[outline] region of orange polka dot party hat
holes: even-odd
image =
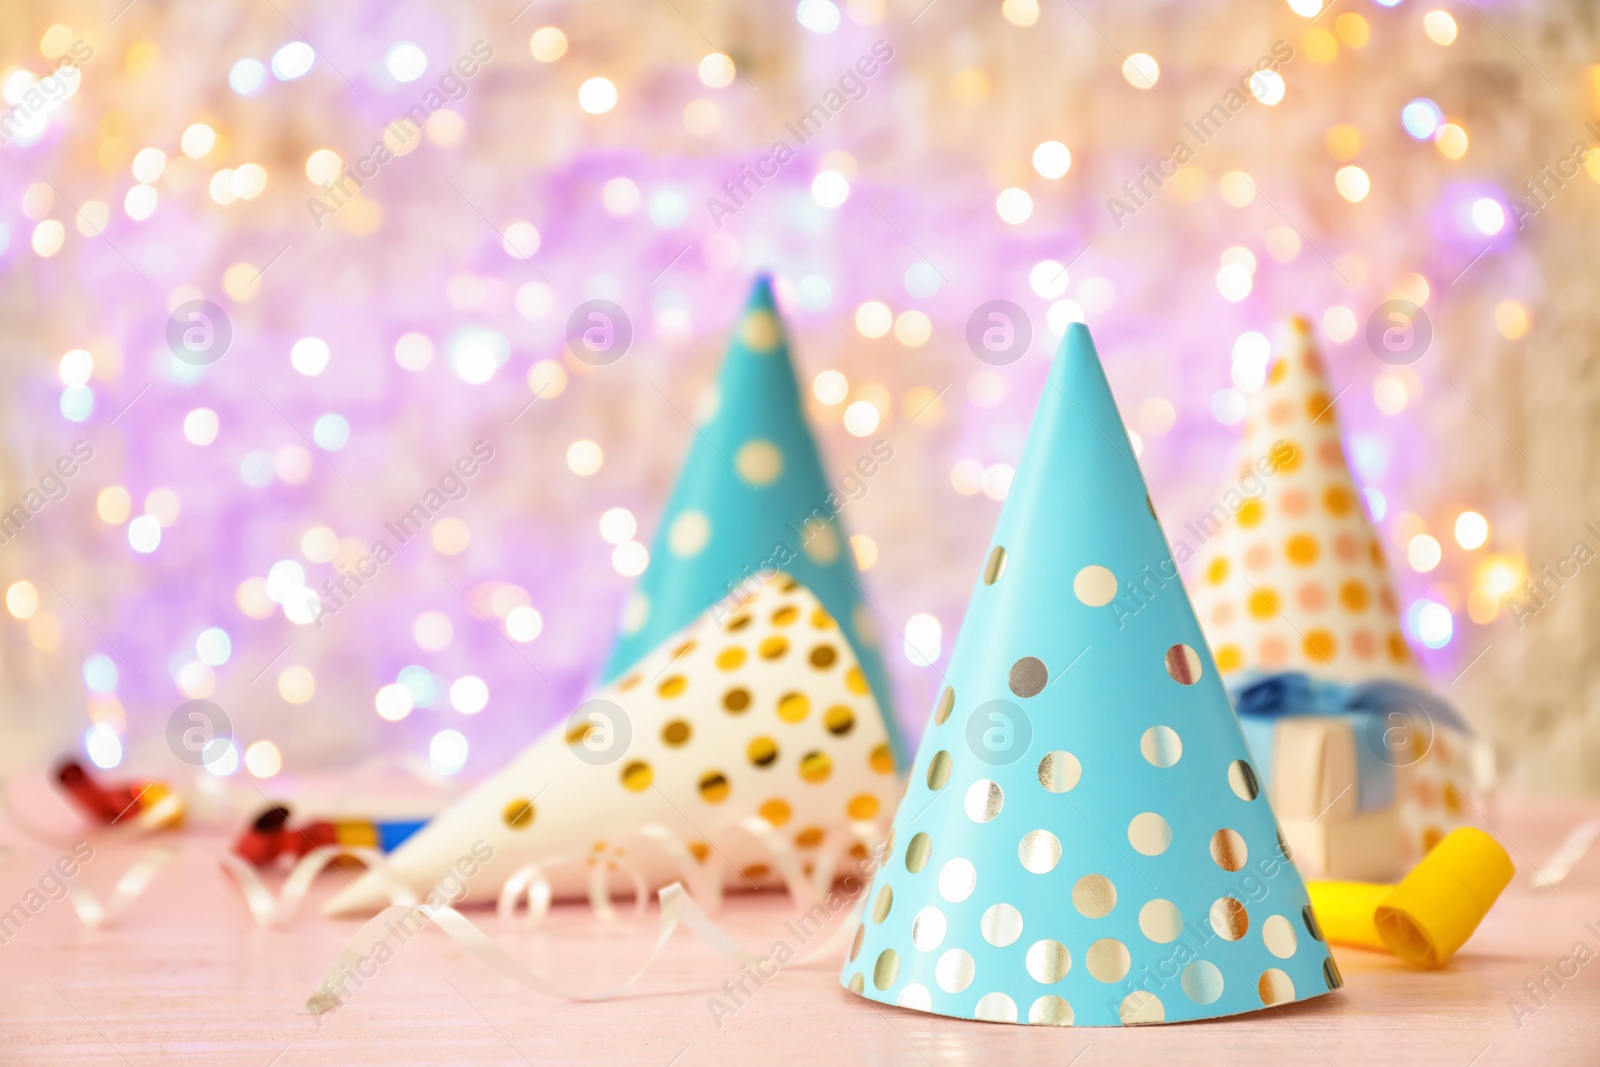
[[[395,889],[491,904],[510,881],[542,879],[559,898],[597,889],[643,892],[678,880],[703,899],[717,899],[723,889],[790,885],[813,871],[831,872],[847,852],[862,859],[900,791],[883,714],[840,626],[808,588],[781,572],[750,593],[719,602],[573,711],[569,717],[403,843],[380,868],[368,872],[327,903],[328,915],[373,912],[391,903]]]
[[[1332,877],[1383,878],[1397,874],[1466,819],[1471,736],[1458,711],[1431,690],[1403,635],[1394,584],[1343,450],[1334,391],[1305,319],[1288,322],[1265,385],[1254,394],[1230,478],[1205,516],[1188,528],[1203,538],[1194,570],[1194,604],[1230,689],[1287,838],[1308,872]]]
[[[1243,736],[1182,583],[1088,331],[1073,323],[1051,369],[918,754],[840,980],[846,988],[875,1002],[947,1016],[1004,1023],[1107,1026],[1176,1022],[1226,1016],[1323,995],[1341,984],[1295,864],[1287,858]],[[1133,611],[1126,604],[1152,573],[1171,576]]]

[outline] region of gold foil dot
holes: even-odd
[[[503,819],[506,824],[513,829],[520,830],[525,829],[533,823],[535,815],[534,806],[530,800],[524,799],[515,799],[507,804],[503,811]]]
[[[868,695],[869,687],[863,672],[859,666],[852,666],[846,674],[846,685],[851,692],[857,695]]]
[[[872,749],[869,758],[869,764],[874,772],[882,774],[889,774],[893,772],[894,767],[892,750],[887,742],[881,742]]]
[[[905,865],[908,872],[913,873],[919,873],[926,867],[931,855],[931,840],[928,834],[924,832],[919,832],[913,836],[907,847],[905,857]]]
[[[972,982],[975,972],[974,961],[968,953],[960,949],[950,949],[941,955],[935,967],[936,980],[942,990],[948,993],[958,993],[964,991]]]
[[[918,983],[909,983],[902,990],[897,999],[897,1005],[914,1010],[931,1011],[931,995],[925,986]]]
[[[674,675],[664,680],[658,687],[658,693],[662,698],[669,699],[675,698],[683,693],[688,687],[687,679],[680,675]]]
[[[865,820],[874,818],[880,810],[880,803],[877,797],[870,794],[859,794],[851,799],[847,806],[847,815],[853,820]]]
[[[835,705],[826,712],[824,718],[824,726],[832,735],[843,736],[849,733],[855,724],[855,714],[849,707],[842,705]]]
[[[1247,859],[1248,851],[1243,837],[1234,830],[1225,828],[1216,832],[1211,838],[1210,847],[1211,856],[1218,866],[1229,872],[1235,872],[1243,868]]]
[[[1248,932],[1249,920],[1245,905],[1233,897],[1222,897],[1215,901],[1211,907],[1209,917],[1213,930],[1227,941],[1238,941]]]
[[[769,767],[774,764],[778,756],[778,746],[771,737],[759,736],[750,741],[747,746],[747,755],[750,762],[754,765],[762,768]]]
[[[916,914],[912,923],[911,936],[914,946],[922,951],[932,951],[942,943],[947,931],[947,920],[938,908],[929,906],[924,908]]]
[[[1329,956],[1324,960],[1323,973],[1327,988],[1331,991],[1341,988],[1343,984],[1342,977],[1333,958]]]
[[[671,661],[675,661],[687,655],[697,647],[697,642],[691,639],[686,641],[677,648],[672,654]]]
[[[996,947],[1006,947],[1014,943],[1021,935],[1023,928],[1023,921],[1020,911],[1012,905],[1002,902],[993,905],[986,909],[980,920],[980,931],[985,940]]]
[[[1297,939],[1293,926],[1284,915],[1271,915],[1262,923],[1262,934],[1265,947],[1275,956],[1281,959],[1291,958],[1297,950]]]
[[[1113,938],[1103,938],[1092,943],[1085,953],[1085,965],[1091,975],[1097,980],[1104,983],[1113,983],[1121,980],[1128,972],[1131,961],[1129,951],[1121,941]]]
[[[984,584],[992,586],[997,582],[1003,573],[1006,565],[1007,557],[1006,551],[1003,546],[997,545],[990,551],[983,573]]]
[[[1167,672],[1175,681],[1185,685],[1192,685],[1200,680],[1202,668],[1199,655],[1193,648],[1185,644],[1175,644],[1168,649],[1165,659]]]
[[[674,747],[681,746],[689,740],[692,731],[688,722],[680,719],[669,721],[662,729],[662,740],[666,745]]]
[[[624,678],[618,685],[619,691],[625,692],[634,688],[643,680],[642,675],[638,673],[634,673]]]
[[[976,883],[976,870],[972,863],[963,857],[956,857],[946,862],[940,871],[938,881],[939,892],[944,899],[952,903],[959,903],[972,894]]]
[[[748,881],[755,882],[768,876],[771,872],[770,867],[766,864],[758,863],[745,868],[741,873],[742,877]]]
[[[1041,786],[1052,793],[1066,793],[1077,785],[1081,776],[1081,764],[1070,752],[1058,750],[1046,753],[1039,763],[1037,774]]]
[[[1036,829],[1025,834],[1019,844],[1019,858],[1024,868],[1032,873],[1039,874],[1047,873],[1055,868],[1061,859],[1062,851],[1059,839],[1048,830]]]
[[[954,699],[953,687],[946,686],[943,690],[935,709],[933,719],[934,725],[941,725],[947,721],[953,709]]]
[[[1109,878],[1099,874],[1090,874],[1082,877],[1075,883],[1072,893],[1074,907],[1085,917],[1093,919],[1102,918],[1114,909],[1117,898],[1116,888]]]
[[[1025,960],[1027,972],[1034,980],[1043,984],[1052,984],[1063,979],[1070,970],[1071,962],[1070,953],[1062,943],[1048,938],[1036,942],[1028,949]]]
[[[746,659],[746,652],[741,646],[730,646],[718,654],[715,661],[717,668],[726,671],[732,671],[743,665]]]
[[[1229,765],[1228,776],[1229,784],[1235,794],[1242,800],[1253,801],[1259,794],[1259,785],[1254,772],[1249,763],[1243,760],[1235,760]]]
[[[899,957],[893,948],[882,951],[875,964],[873,981],[875,986],[878,990],[885,990],[894,984],[898,976],[899,968]]]
[[[837,658],[837,654],[834,648],[828,645],[818,645],[810,651],[809,660],[813,667],[820,670],[829,668],[834,664]]]
[[[789,692],[780,697],[777,706],[777,714],[784,722],[795,723],[803,721],[809,713],[810,703],[808,696],[800,692]]]
[[[710,849],[708,843],[701,841],[692,841],[687,844],[687,848],[696,860],[698,862],[704,864],[710,853]]]
[[[649,764],[643,761],[635,761],[626,765],[622,772],[621,778],[624,786],[631,791],[640,792],[648,788],[653,780],[653,771]]]
[[[746,613],[741,612],[730,618],[724,625],[724,630],[728,632],[737,632],[748,626],[752,620],[750,616]]]
[[[1160,999],[1152,993],[1142,989],[1126,995],[1119,1006],[1119,1020],[1125,1025],[1149,1025],[1163,1023],[1165,1019],[1164,1006]]]
[[[858,972],[851,976],[848,987],[853,993],[860,994],[864,992],[864,979],[862,973]]]
[[[1168,768],[1174,765],[1180,760],[1182,753],[1182,742],[1175,730],[1163,725],[1149,727],[1142,736],[1140,745],[1142,754],[1147,761],[1158,768]]]
[[[1220,969],[1208,961],[1202,960],[1194,960],[1186,965],[1181,972],[1181,985],[1186,996],[1197,1004],[1208,1005],[1217,1001],[1222,995],[1224,988],[1224,980]]]
[[[1302,920],[1310,936],[1316,941],[1321,942],[1325,940],[1312,908],[1308,903],[1302,907]]]
[[[1115,575],[1108,568],[1098,565],[1084,566],[1076,575],[1073,584],[1074,594],[1079,601],[1088,607],[1102,607],[1114,600],[1119,589]]]
[[[1128,827],[1128,839],[1133,848],[1143,855],[1153,856],[1163,854],[1170,845],[1172,836],[1170,825],[1160,814],[1149,812],[1145,812],[1133,817]]]
[[[699,792],[703,800],[709,803],[720,803],[726,799],[731,791],[731,786],[726,776],[718,771],[709,771],[702,776],[699,783]]]
[[[592,722],[584,722],[573,727],[566,733],[566,740],[569,745],[575,746],[581,744],[591,730],[596,728],[596,724]]]
[[[743,688],[732,688],[725,693],[723,699],[723,705],[727,711],[736,714],[742,713],[749,707],[751,698],[749,692]]]
[[[1149,901],[1141,908],[1138,919],[1141,932],[1151,941],[1160,944],[1170,943],[1181,934],[1183,927],[1182,915],[1177,906],[1167,899],[1156,898]]]
[[[776,797],[763,803],[758,810],[758,814],[770,824],[776,828],[780,828],[787,824],[792,816],[792,809],[790,803]]]
[[[884,885],[879,892],[873,907],[873,921],[876,925],[883,923],[891,911],[893,900],[892,886]]]
[[[764,639],[758,647],[758,652],[764,659],[775,660],[783,656],[788,651],[788,642],[783,636],[773,635]]]
[[[935,792],[944,788],[948,783],[950,777],[952,762],[949,752],[945,750],[940,750],[931,757],[927,773],[927,784],[929,789]]]
[[[853,940],[849,955],[849,962],[853,962],[858,958],[864,939],[866,931],[865,922],[859,925]]]
[[[799,609],[791,605],[785,605],[771,614],[771,623],[776,626],[787,626],[793,624],[799,617]]]
[[[1058,995],[1046,995],[1035,1000],[1029,1009],[1028,1020],[1031,1024],[1044,1025],[1069,1026],[1073,1024],[1074,1016],[1070,1003]]]
[[[964,808],[969,818],[976,822],[985,823],[994,819],[1002,809],[1004,801],[1003,791],[997,782],[981,779],[972,784],[968,789],[964,799]]]
[[[826,630],[832,628],[835,624],[831,616],[822,608],[819,607],[814,609],[810,617],[811,624],[818,630]]]
[[[1042,691],[1048,682],[1048,671],[1044,663],[1036,657],[1028,656],[1018,659],[1010,668],[1008,682],[1011,692],[1020,697],[1031,697]]]
[[[832,759],[827,753],[819,751],[812,751],[803,756],[800,763],[800,776],[806,781],[813,784],[820,783],[828,779],[832,770]]]
[[[986,994],[978,1000],[974,1010],[974,1018],[983,1021],[1015,1023],[1017,1019],[1017,1007],[1010,997],[1003,993],[996,991]]]
[[[1258,992],[1264,1005],[1271,1006],[1292,1001],[1295,996],[1294,986],[1289,976],[1282,969],[1271,968],[1263,972],[1258,982]]]
[[[804,848],[813,848],[820,844],[825,835],[825,831],[817,827],[807,827],[798,832],[795,839],[797,847]]]

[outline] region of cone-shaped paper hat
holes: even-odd
[[[1243,738],[1178,575],[1087,330],[1075,323],[1058,354],[954,650],[949,674],[926,733],[842,981],[850,989],[876,1001],[962,1018],[1075,1025],[1170,1022],[1227,1015],[1322,994],[1340,984],[1296,869],[1283,855],[1272,811],[1257,785]]]
[[[653,887],[681,877],[667,850],[637,835],[650,827],[657,841],[676,841],[702,866],[721,870],[728,886],[773,885],[773,853],[737,824],[757,814],[778,830],[805,861],[845,841],[848,824],[887,815],[899,791],[883,719],[858,662],[835,622],[808,589],[779,574],[740,604],[720,603],[670,639],[494,775],[423,828],[388,858],[393,873],[422,898],[435,886],[465,884],[469,900],[491,902],[512,873],[530,861],[552,864],[547,874],[557,895],[580,895],[595,863],[636,868]],[[329,915],[374,911],[390,902],[384,878],[371,872],[328,903]]]
[[[728,347],[718,379],[705,404],[695,438],[653,540],[649,564],[627,606],[621,634],[606,666],[603,681],[614,681],[658,645],[738,587],[781,568],[813,591],[846,634],[884,714],[897,767],[908,757],[892,708],[873,621],[865,605],[849,540],[836,514],[847,494],[826,477],[807,420],[768,277],[758,278]],[[863,461],[874,467],[886,457],[875,452]]]
[[[1200,548],[1194,602],[1225,678],[1244,672],[1301,671],[1353,684],[1379,679],[1422,685],[1422,676],[1401,631],[1395,595],[1379,544],[1345,460],[1332,390],[1304,318],[1289,322],[1280,353],[1253,402],[1232,476],[1199,531],[1210,539]]]

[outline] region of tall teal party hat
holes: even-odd
[[[751,590],[776,571],[788,573],[815,594],[849,640],[884,717],[896,768],[904,768],[909,755],[892,707],[874,613],[865,601],[860,576],[838,512],[859,496],[894,450],[879,440],[830,481],[807,421],[769,277],[758,276],[730,342],[717,381],[700,409],[695,437],[652,543],[649,563],[625,609],[621,633],[604,671],[604,682],[616,679],[665,640],[731,594]]]
[[[1089,333],[1073,324],[1056,358],[912,773],[840,981],[871,1000],[963,1019],[1065,1025],[1149,1024],[1219,1017],[1319,995],[1342,984],[1273,815],[1157,519]]]

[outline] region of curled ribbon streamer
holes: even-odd
[[[513,873],[503,886],[497,902],[496,912],[501,921],[508,923],[514,919],[518,901],[526,892],[529,908],[527,925],[530,929],[538,925],[548,913],[553,900],[553,891],[548,879],[542,875],[546,868],[561,866],[573,861],[567,856],[557,855],[540,862],[527,864]]]
[[[647,972],[680,922],[718,953],[746,967],[762,959],[716,923],[678,881],[660,889],[661,925],[657,940],[645,962],[619,986],[602,994],[576,994],[516,962],[464,915],[445,905],[415,907],[482,963],[522,985],[556,998],[592,1001],[611,999],[629,990]],[[785,876],[791,897],[798,906],[812,910],[826,899],[838,870],[838,858],[845,846],[842,839],[816,859],[815,876],[808,881],[795,851],[767,820],[753,816],[739,825],[767,848]],[[554,895],[546,872],[575,861],[560,855],[522,866],[507,879],[497,901],[496,912],[502,923],[514,920],[519,900],[526,896],[529,908],[528,926],[535,926],[547,915]],[[651,823],[632,834],[661,846],[679,868],[703,883],[714,907],[723,901],[721,872],[707,878],[682,839],[663,827]],[[380,939],[375,932],[390,929],[384,918],[404,915],[405,909],[391,907],[364,925],[331,966],[324,987],[334,984],[343,971],[369,956]],[[858,900],[830,935],[791,958],[789,965],[800,966],[838,953],[852,935],[866,904]],[[588,882],[590,906],[600,916],[614,922],[605,867],[595,865]],[[870,845],[880,837],[880,827],[873,821],[853,821],[845,826],[849,838]],[[306,1002],[314,1013],[336,1008],[339,999],[320,992]],[[641,872],[629,863],[638,902],[647,897]]]
[[[375,849],[351,846],[315,850],[306,854],[294,865],[279,894],[274,895],[254,868],[232,853],[225,853],[219,859],[221,866],[234,877],[258,926],[264,928],[286,925],[298,911],[316,875],[339,857],[355,858],[384,879],[391,902],[397,905],[415,905],[415,893],[392,874],[392,869],[383,855]]]
[[[1538,869],[1532,884],[1536,888],[1548,888],[1560,884],[1586,855],[1596,840],[1600,838],[1600,818],[1580,823],[1571,831],[1548,861]]]
[[[104,905],[86,889],[75,885],[69,889],[68,898],[76,914],[86,927],[96,928],[115,920],[143,893],[159,869],[177,853],[178,849],[168,844],[151,848],[121,875]]]
[[[607,864],[596,862],[590,869],[587,888],[590,907],[603,922],[615,923],[618,918],[612,905],[609,886],[609,869]],[[646,879],[637,866],[626,860],[613,860],[631,879],[634,887],[635,917],[641,916],[648,905],[649,889]]]
[[[655,944],[643,964],[617,986],[599,994],[574,993],[516,961],[469,920],[449,905],[390,906],[368,921],[346,945],[327,972],[320,989],[305,1002],[314,1015],[338,1009],[340,999],[322,990],[334,987],[347,972],[370,956],[389,931],[391,923],[411,913],[420,913],[452,938],[457,944],[482,963],[519,984],[553,998],[596,1002],[612,999],[631,988],[649,969],[685,914],[700,912],[676,881],[660,890],[660,925]]]

